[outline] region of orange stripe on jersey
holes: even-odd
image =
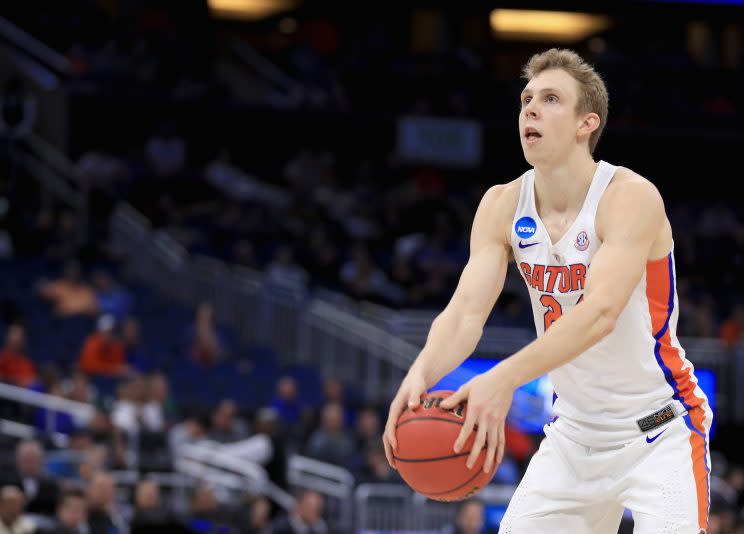
[[[674,398],[682,402],[688,410],[695,406],[702,404],[703,400],[694,394],[696,384],[693,380],[689,367],[683,368],[684,361],[677,347],[672,345],[670,329],[670,322],[674,306],[674,295],[675,291],[672,258],[671,253],[666,257],[648,262],[646,268],[646,293],[652,325],[652,333],[656,340],[655,355],[658,363],[664,373],[665,378],[674,391]]]
[[[690,432],[691,456],[698,503],[698,521],[700,529],[707,529],[709,502],[706,431],[704,424],[705,413],[701,405],[705,401],[695,395],[696,384],[692,379],[690,367],[683,368],[684,360],[678,348],[672,345],[671,327],[670,322],[674,307],[675,286],[672,253],[665,257],[646,263],[646,293],[651,321],[653,335],[656,341],[654,354],[667,382],[673,390],[673,398],[681,402],[688,411],[684,418]]]
[[[698,517],[699,529],[707,530],[709,503],[709,488],[707,458],[707,445],[705,437],[705,430],[703,422],[705,417],[705,413],[702,407],[695,407],[689,414],[685,416],[686,423],[691,427],[690,438],[692,465],[696,488],[698,509]]]

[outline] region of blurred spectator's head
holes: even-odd
[[[87,489],[87,497],[88,503],[91,509],[107,510],[115,504],[115,482],[112,476],[108,473],[104,471],[97,471],[91,477]]]
[[[115,285],[115,282],[112,276],[107,272],[102,270],[98,270],[92,274],[92,284],[96,292],[106,293],[114,289]]]
[[[196,487],[192,496],[191,507],[192,513],[196,515],[205,515],[214,512],[218,507],[218,502],[211,488],[203,484],[201,484]]]
[[[23,492],[16,486],[7,485],[0,488],[0,519],[4,525],[9,526],[14,524],[23,513],[26,502]]]
[[[232,429],[237,411],[237,407],[234,401],[226,399],[219,404],[212,417],[212,426],[214,430],[228,430]]]
[[[135,507],[139,510],[157,510],[161,507],[160,489],[157,483],[152,480],[141,480],[137,486],[135,496]]]
[[[482,502],[475,500],[467,500],[459,505],[456,521],[459,531],[463,534],[479,534],[484,524],[484,506]]]
[[[343,428],[343,409],[341,405],[337,403],[328,403],[322,408],[321,423],[322,428],[327,432],[333,434],[340,432]]]
[[[331,403],[342,403],[344,394],[343,390],[343,386],[341,382],[337,379],[333,378],[327,378],[324,383],[324,398],[326,402]]]
[[[120,397],[125,400],[128,400],[135,403],[140,404],[147,402],[148,398],[148,385],[144,378],[140,375],[135,375],[122,385],[120,392]]]
[[[162,404],[169,398],[169,384],[166,376],[161,373],[153,373],[149,378],[149,397],[152,402]]]
[[[277,396],[281,399],[287,402],[292,402],[296,400],[297,396],[297,384],[294,378],[288,376],[284,376],[279,379],[277,386]]]
[[[280,265],[288,266],[294,264],[294,253],[292,247],[289,245],[283,244],[277,248],[274,254],[274,262]]]
[[[61,496],[57,508],[57,518],[61,525],[73,531],[79,531],[82,526],[87,522],[87,504],[83,492],[78,490],[67,490]]]
[[[25,328],[19,324],[12,324],[7,329],[5,341],[5,350],[12,353],[23,353],[25,346]]]
[[[251,522],[250,527],[257,530],[261,529],[267,526],[270,520],[271,508],[270,502],[264,496],[258,496],[250,502],[250,514]]]
[[[141,338],[140,329],[140,322],[135,317],[128,317],[124,322],[122,326],[122,340],[127,347],[136,347],[140,345]]]
[[[305,490],[298,498],[295,507],[295,514],[307,525],[312,525],[322,518],[324,503],[322,496],[314,490]]]
[[[71,378],[69,385],[68,398],[79,402],[90,403],[93,401],[93,392],[88,377],[84,373],[76,372]]]
[[[98,333],[103,337],[107,339],[112,339],[115,337],[115,333],[116,321],[113,315],[109,314],[104,314],[99,317],[96,324]]]
[[[29,477],[34,478],[38,477],[42,474],[44,458],[44,452],[39,442],[32,440],[27,440],[19,443],[16,449],[16,463],[19,474],[23,477]]]
[[[69,447],[71,451],[82,452],[87,451],[93,444],[91,435],[89,430],[85,428],[77,428],[69,435]]]
[[[254,429],[256,434],[271,434],[275,432],[277,424],[279,420],[279,415],[275,408],[269,407],[263,407],[256,412]]]
[[[103,472],[106,466],[107,454],[107,448],[103,445],[94,445],[83,451],[82,460],[79,469],[79,475],[83,480],[90,481],[95,477],[97,473]],[[93,501],[89,498],[89,504],[93,505]]]
[[[112,429],[112,425],[110,417],[105,411],[98,407],[95,411],[89,423],[88,428],[93,436],[100,438],[109,434]]]
[[[254,268],[258,266],[258,262],[256,256],[255,249],[252,242],[248,240],[238,240],[233,247],[233,262],[242,266]]]
[[[379,413],[373,408],[369,407],[363,409],[359,412],[356,425],[358,435],[364,439],[375,440],[381,436],[381,423]]]

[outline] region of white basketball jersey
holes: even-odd
[[[696,406],[702,406],[710,424],[710,415],[706,396],[697,385],[692,364],[688,361],[676,335],[678,312],[673,252],[667,256],[647,263],[645,272],[616,323],[614,331],[573,360],[549,373],[556,395],[554,410],[560,429],[578,442],[592,447],[627,441],[641,433],[637,420],[668,405],[679,415]],[[522,175],[521,191],[511,234],[511,244],[518,268],[528,287],[538,336],[563,315],[569,313],[583,297],[587,275],[594,255],[601,244],[595,229],[595,216],[599,202],[617,167],[600,160],[581,210],[573,223],[557,242],[553,244],[536,210],[533,169]]]

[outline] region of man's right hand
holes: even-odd
[[[394,452],[397,448],[396,429],[397,420],[406,408],[414,408],[420,405],[422,395],[426,394],[427,388],[426,382],[422,374],[415,372],[410,372],[401,384],[397,393],[391,404],[383,436],[383,441],[386,457],[388,462],[393,469],[396,469],[394,457]]]

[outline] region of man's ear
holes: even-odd
[[[577,134],[583,136],[590,136],[592,132],[598,129],[600,125],[600,117],[595,113],[587,113],[580,121],[578,129]]]

